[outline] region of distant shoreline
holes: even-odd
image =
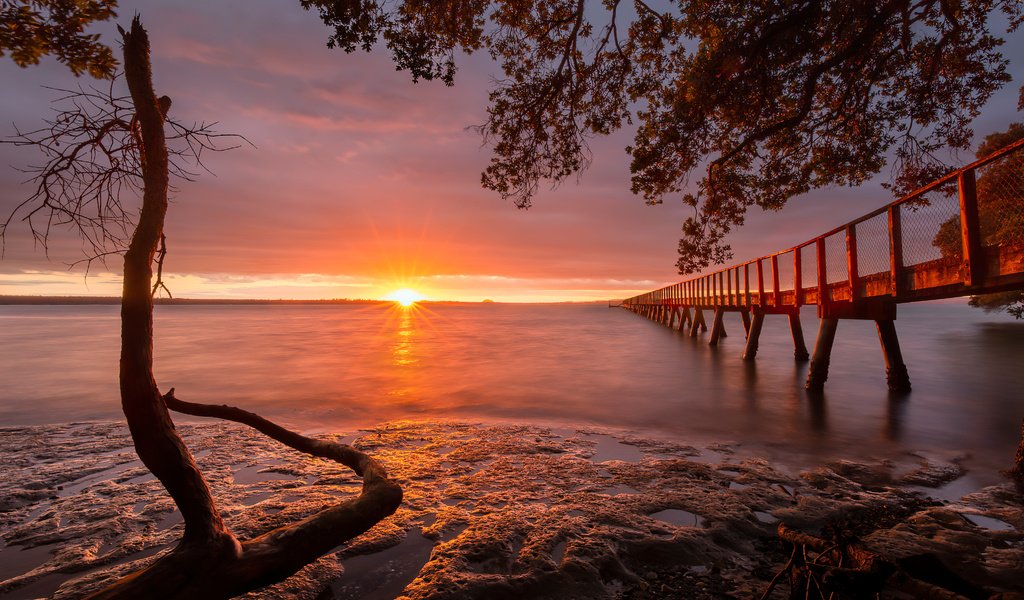
[[[389,305],[394,304],[394,300],[350,299],[273,299],[197,298],[155,298],[155,304],[160,305]],[[121,299],[115,296],[40,296],[18,295],[0,295],[0,306],[7,305],[120,305]],[[422,300],[416,304],[439,305],[489,304],[503,304],[504,302],[486,300],[482,301]],[[605,300],[588,301],[538,302],[530,302],[522,304],[603,304]]]
[[[310,300],[272,299],[234,299],[212,298],[155,298],[155,304],[160,305],[330,305],[353,304],[392,304],[390,300],[348,299],[314,299]],[[44,296],[0,295],[0,305],[118,305],[122,302],[120,297],[68,296]]]

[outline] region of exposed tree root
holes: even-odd
[[[778,527],[778,536],[794,546],[791,558],[772,580],[762,596],[762,600],[768,599],[783,579],[788,579],[790,587],[790,599],[823,600],[838,598],[874,598],[884,591],[906,594],[916,598],[933,598],[939,600],[968,600],[974,598],[988,598],[989,594],[957,576],[932,555],[922,556],[896,563],[888,561],[837,534],[831,541],[794,530],[781,523]],[[920,575],[925,575],[930,581],[921,580]]]
[[[306,437],[286,429],[256,414],[231,406],[197,404],[176,399],[173,388],[163,398],[168,409],[188,415],[225,419],[248,425],[285,445],[310,455],[344,464],[363,477],[363,488],[359,496],[328,508],[299,522],[273,530],[251,540],[214,546],[207,543],[184,542],[173,551],[150,566],[126,577],[90,597],[98,599],[123,598],[228,598],[282,580],[346,541],[366,531],[396,510],[403,497],[400,485],[388,478],[384,467],[369,456],[347,445]]]

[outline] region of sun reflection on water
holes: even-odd
[[[428,313],[419,303],[408,306],[397,304],[389,310],[389,327],[394,327],[391,349],[393,365],[400,367],[410,367],[420,362],[420,357],[417,351],[417,344],[420,337],[422,326],[428,323]]]

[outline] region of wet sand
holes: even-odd
[[[1009,482],[973,490],[958,454],[912,454],[811,466],[771,462],[739,444],[684,445],[615,430],[428,421],[400,421],[333,437],[374,454],[403,486],[406,499],[395,515],[277,586],[247,596],[253,598],[297,597],[321,600],[359,598],[681,598],[758,597],[789,556],[775,532],[778,521],[812,534],[840,521],[868,523],[861,544],[891,561],[931,552],[962,577],[995,590],[1024,592],[1024,498]],[[0,598],[75,598],[169,550],[181,534],[181,520],[171,501],[134,455],[126,428],[110,421],[0,429]],[[245,428],[229,424],[199,424],[180,427],[211,484],[227,523],[243,539],[298,519],[360,491],[360,481],[340,465],[299,455]]]

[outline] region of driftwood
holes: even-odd
[[[787,578],[790,586],[790,599],[806,599],[822,600],[845,597],[860,598],[873,598],[884,591],[898,592],[917,598],[932,598],[938,600],[965,600],[989,596],[984,590],[964,581],[950,571],[935,556],[925,556],[916,562],[928,564],[926,569],[914,569],[909,565],[899,564],[886,560],[851,541],[839,539],[828,540],[794,530],[780,522],[777,531],[778,537],[794,546],[790,559],[771,581],[760,599],[767,600],[782,580]],[[918,578],[912,570],[926,570],[930,578],[949,581],[956,590]]]

